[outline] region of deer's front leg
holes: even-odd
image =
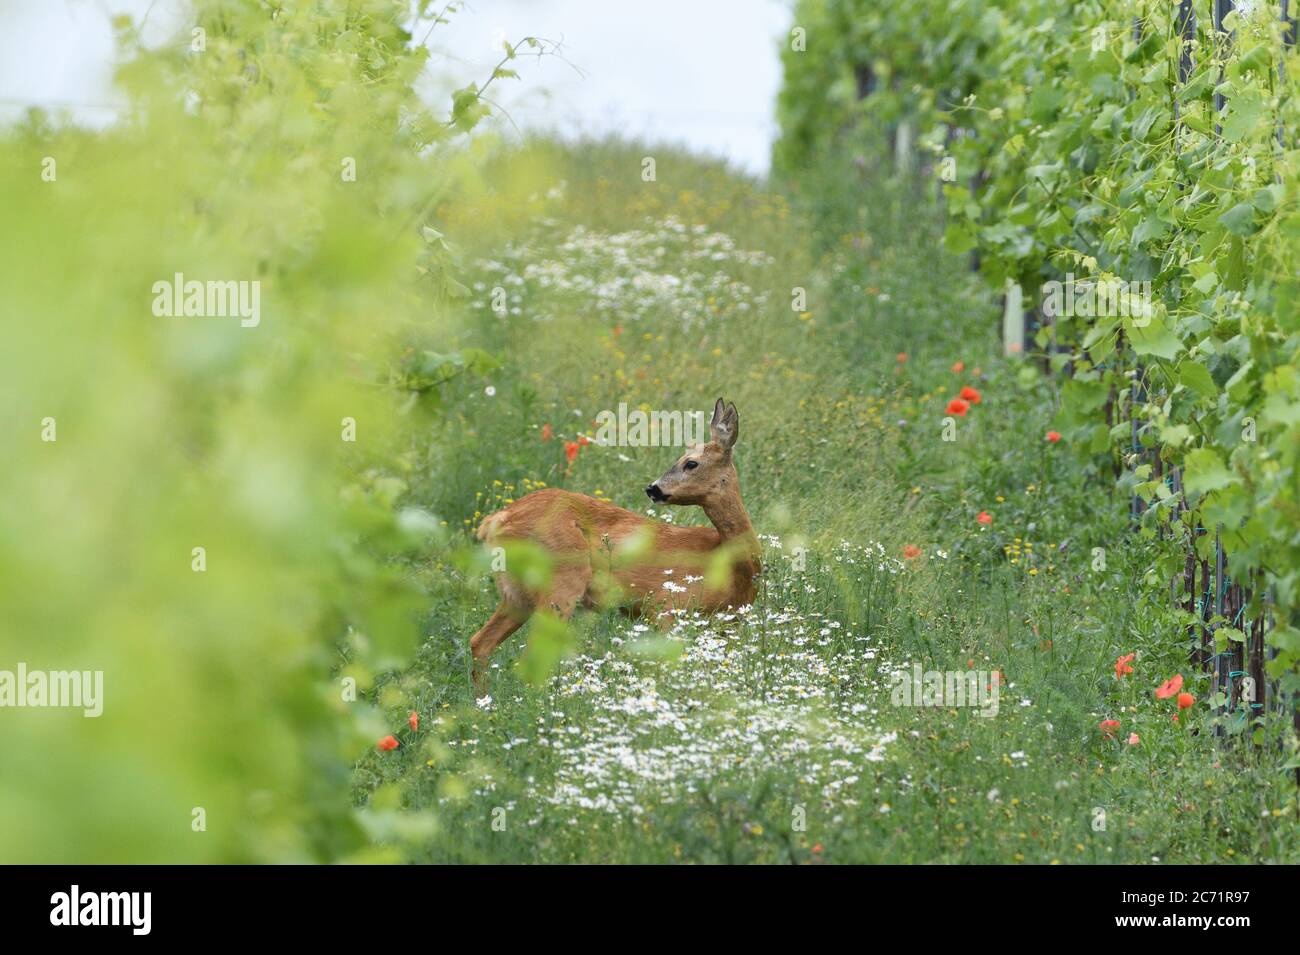
[[[557,571],[550,587],[537,595],[534,610],[550,612],[563,619],[569,619],[579,602],[587,592],[592,576],[591,567],[574,567]]]

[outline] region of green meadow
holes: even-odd
[[[447,217],[476,225],[465,278],[473,302],[461,344],[498,355],[502,368],[444,389],[448,414],[418,450],[409,493],[444,519],[451,534],[468,536],[483,516],[540,487],[567,487],[673,523],[703,524],[701,510],[651,504],[641,489],[671,464],[681,449],[578,444],[606,408],[707,409],[718,394],[738,404],[743,432],[735,453],[745,503],[765,548],[760,597],[742,612],[681,618],[666,633],[613,612],[578,611],[553,673],[529,664],[534,620],[497,651],[488,698],[473,699],[466,641],[496,606],[496,591],[479,563],[416,562],[410,568],[432,595],[415,664],[375,685],[401,748],[363,757],[352,783],[358,803],[428,814],[428,829],[405,845],[412,861],[1149,863],[1296,860],[1294,785],[1268,749],[1216,738],[1204,706],[1180,712],[1153,691],[1180,670],[1193,694],[1204,694],[1167,636],[1177,625],[1166,599],[1136,575],[1152,543],[1128,527],[1127,499],[1070,447],[1047,440],[1058,386],[1031,361],[1001,356],[998,306],[960,257],[942,253],[933,193],[874,160],[843,156],[782,189],[752,181],[689,155],[638,143],[536,143],[503,155],[493,173],[520,190],[493,196],[493,207],[449,205]],[[960,706],[936,705],[914,673],[978,674],[983,686]],[[966,386],[979,394],[965,416],[949,416],[946,405]],[[656,182],[642,181],[640,160],[656,157]],[[1133,653],[1132,672],[1116,677],[1116,658]],[[491,308],[492,289],[507,291],[503,309]]]

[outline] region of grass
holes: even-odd
[[[866,163],[832,160],[784,193],[688,155],[613,141],[570,147],[538,141],[496,158],[484,178],[500,186],[442,208],[449,235],[470,235],[464,347],[484,348],[504,361],[500,372],[445,383],[437,428],[413,440],[406,457],[409,502],[435,511],[467,549],[458,558],[415,561],[409,569],[431,593],[424,642],[414,666],[377,679],[371,693],[401,749],[362,756],[352,780],[363,821],[415,862],[1299,862],[1294,783],[1280,769],[1275,732],[1216,737],[1201,678],[1189,670],[1165,584],[1137,577],[1159,542],[1129,530],[1126,503],[1099,462],[1047,441],[1056,384],[1027,363],[1000,357],[997,304],[961,259],[941,252],[932,193]],[[497,602],[467,536],[483,515],[539,486],[565,486],[676,522],[703,523],[699,510],[650,509],[640,489],[672,462],[673,449],[583,447],[568,468],[562,445],[588,433],[602,408],[706,409],[719,394],[737,403],[743,421],[736,456],[745,501],[765,546],[760,598],[744,613],[681,620],[665,638],[613,613],[576,616],[573,651],[541,686],[524,682],[515,669],[536,622],[515,635],[496,655],[490,702],[471,697],[466,642]],[[999,711],[989,718],[973,707],[892,705],[891,674],[915,664],[934,671],[998,671]],[[1173,700],[1155,700],[1154,688],[1178,671],[1199,701],[1175,723]],[[944,441],[945,405],[965,385],[982,396]],[[1133,675],[1115,677],[1115,658],[1136,652]],[[641,181],[641,156],[657,157],[657,182]],[[494,288],[505,290],[506,313],[491,308]],[[1099,730],[1104,719],[1121,721],[1116,739]]]

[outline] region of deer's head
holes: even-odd
[[[720,397],[716,402],[710,426],[711,439],[708,443],[691,445],[667,472],[646,488],[647,495],[655,502],[678,505],[703,504],[712,498],[736,492],[738,479],[732,460],[732,449],[738,437],[739,419],[735,404],[728,405]]]

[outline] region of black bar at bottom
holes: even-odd
[[[1070,939],[1138,933],[1149,937],[1198,931],[1229,944],[1243,931],[1289,926],[1290,910],[1283,897],[1292,890],[1285,872],[1269,867],[878,867],[824,872],[811,882],[776,880],[776,872],[707,871],[684,866],[673,872],[597,873],[575,866],[560,874],[523,867],[499,869],[294,867],[47,867],[0,869],[0,913],[7,936],[79,934],[80,941],[195,940],[210,944],[286,936],[297,942],[377,944],[390,930],[430,932],[431,945],[450,927],[492,937],[507,927],[552,938],[559,924],[590,939],[605,921],[624,932],[646,930],[672,911],[714,914],[703,920],[693,917],[692,939],[703,933],[729,940],[756,930],[774,916],[798,931],[820,933],[833,924],[865,920],[866,925],[934,925],[935,918],[954,931],[968,918],[970,926],[995,926],[998,937],[1042,920]],[[664,877],[660,890],[643,882]]]

